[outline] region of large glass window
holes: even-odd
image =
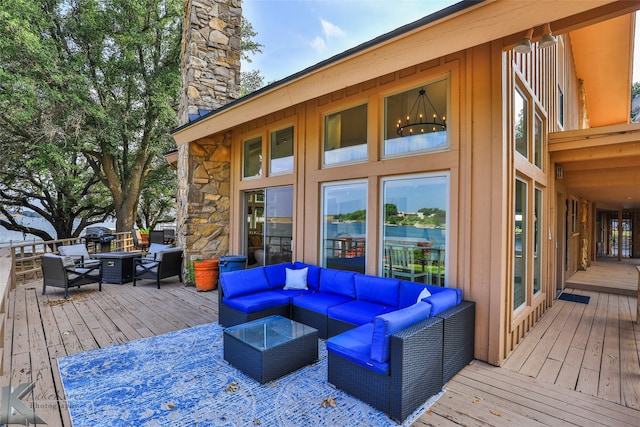
[[[448,175],[422,175],[383,179],[382,185],[383,242],[382,267],[384,276],[441,286],[445,286],[445,252],[447,244],[448,180]]]
[[[367,219],[366,211],[367,201],[367,181],[354,181],[328,184],[323,185],[322,192],[322,245],[321,249],[322,265],[329,268],[354,271],[364,273],[365,269]]]
[[[244,141],[243,154],[243,177],[245,178],[262,176],[262,137],[258,136]]]
[[[527,183],[520,179],[516,179],[515,186],[515,203],[514,210],[515,214],[514,221],[514,282],[513,305],[514,310],[525,304],[526,300],[526,277],[527,255],[527,202],[528,194]]]
[[[324,165],[332,165],[340,163],[345,163],[361,161],[367,159],[367,105],[365,104],[325,116],[324,131]]]
[[[294,157],[293,153],[294,147],[294,127],[289,127],[287,128],[271,132],[270,151],[270,166],[269,173],[270,175],[292,173],[294,165]]]
[[[397,94],[385,97],[384,156],[399,155],[412,152],[422,152],[434,150],[441,150],[449,146],[447,131],[448,97],[448,80],[444,79],[430,84]]]
[[[520,90],[516,88],[514,91],[514,105],[513,120],[514,128],[513,128],[515,143],[515,149],[526,158],[528,158],[528,136],[529,132],[528,123],[528,115],[529,113],[527,100]]]

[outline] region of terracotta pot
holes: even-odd
[[[208,258],[194,262],[194,271],[196,290],[199,291],[208,291],[216,289],[219,275],[219,263],[217,258]]]

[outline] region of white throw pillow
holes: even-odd
[[[431,294],[427,288],[424,288],[419,295],[417,299],[417,302],[421,302],[422,300],[423,299],[428,297],[432,295]]]
[[[307,283],[308,267],[304,268],[295,270],[293,269],[286,268],[286,279],[285,283],[284,290],[308,290]]]

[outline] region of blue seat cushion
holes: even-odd
[[[281,294],[277,291],[268,290],[251,294],[238,296],[233,298],[223,298],[223,303],[230,307],[245,313],[251,313],[267,309],[289,304],[290,300],[288,296]]]
[[[354,272],[324,268],[320,276],[320,288],[319,286],[320,292],[331,293],[348,297],[352,299],[356,299],[356,295],[354,278],[357,273]]]
[[[389,367],[389,362],[381,363],[370,358],[373,330],[373,323],[368,323],[330,338],[327,341],[327,350],[356,364],[364,367],[382,375],[388,375]]]
[[[306,267],[308,268],[307,281],[307,286],[311,289],[317,291],[319,288],[321,269],[321,267],[300,262],[296,261],[293,265],[293,269],[302,269]]]
[[[263,267],[269,286],[269,288],[273,289],[280,288],[284,287],[286,280],[286,268],[291,268],[293,264],[289,263],[281,263]]]
[[[372,322],[376,316],[396,310],[396,308],[391,306],[386,306],[366,301],[356,300],[328,308],[327,313],[329,318],[335,319],[357,325],[361,325]]]
[[[432,295],[425,299],[425,301],[429,302],[432,307],[431,316],[435,316],[453,307],[459,303],[458,289],[448,288],[438,288],[442,290],[437,292],[433,292]]]
[[[292,290],[277,289],[273,290],[273,291],[286,296],[289,298],[289,301],[292,302],[293,298],[298,296],[310,294],[314,293],[314,291],[310,289],[304,290],[290,289]]]
[[[428,318],[431,310],[430,303],[420,302],[406,308],[398,310],[378,316],[374,319],[373,326],[373,335],[370,358],[381,363],[388,362],[390,355],[390,336],[405,328]]]
[[[325,315],[327,315],[328,308],[334,306],[348,302],[353,301],[351,298],[340,295],[330,293],[318,292],[305,295],[294,297],[292,302],[296,306],[303,308]]]
[[[220,274],[220,281],[224,296],[229,299],[239,296],[269,290],[269,285],[263,268],[252,268],[254,269],[242,270],[237,270]]]
[[[356,274],[354,278],[357,299],[387,306],[392,306],[397,308],[399,303],[399,293],[400,281],[396,279],[379,277],[360,274]]]

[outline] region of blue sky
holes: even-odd
[[[244,0],[242,4],[244,16],[249,20],[258,34],[255,41],[264,45],[263,52],[253,57],[251,63],[242,62],[242,71],[260,70],[265,79],[265,84],[284,78],[355,46],[458,2],[437,0]],[[640,56],[635,54],[633,81],[640,81]],[[636,46],[640,35],[640,23],[636,21]]]
[[[284,78],[355,46],[458,2],[458,1],[424,0],[246,0],[242,2],[243,13],[258,34],[254,40],[264,45],[262,53],[254,56],[251,63],[242,62],[242,71],[260,70],[265,79],[265,84]]]

